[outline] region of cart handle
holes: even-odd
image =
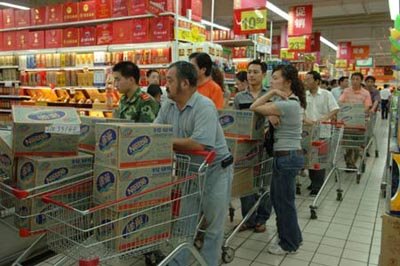
[[[216,152],[213,150],[209,151],[201,150],[175,150],[175,153],[189,155],[195,155],[205,157],[205,161],[207,164],[211,164],[214,160],[216,156]]]

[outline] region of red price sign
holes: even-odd
[[[242,9],[234,10],[234,30],[235,34],[240,35],[244,35],[260,33],[265,33],[267,29],[267,8],[260,8],[258,9]]]

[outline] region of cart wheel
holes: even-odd
[[[311,217],[310,218],[314,220],[318,218],[315,210],[313,209],[310,210],[311,214]]]
[[[360,184],[361,174],[357,174],[356,180],[357,184]]]
[[[375,152],[375,157],[378,158],[379,156],[379,151],[377,149]]]
[[[296,188],[296,193],[297,195],[301,195],[301,186],[297,185]]]
[[[229,208],[229,212],[230,222],[233,222],[234,221],[234,217],[235,209],[233,208]]]
[[[166,256],[159,251],[155,251],[150,253],[145,254],[145,262],[146,266],[155,266],[159,264],[165,257]]]
[[[235,250],[233,248],[227,247],[225,248],[223,248],[222,257],[222,259],[224,263],[228,263],[232,262],[235,256]]]
[[[370,156],[369,152],[366,152],[366,157],[370,157]]]
[[[338,201],[342,201],[343,200],[343,196],[341,192],[339,192],[338,191],[336,200]]]
[[[203,239],[195,239],[194,245],[198,250],[202,250],[201,249],[203,246]]]

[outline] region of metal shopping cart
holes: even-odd
[[[138,256],[151,252],[160,250],[165,254],[169,254],[157,265],[165,265],[175,258],[183,251],[189,251],[202,266],[207,264],[192,244],[197,231],[204,184],[208,166],[214,160],[215,152],[188,152],[184,154],[176,154],[173,167],[173,176],[172,181],[137,194],[102,204],[96,204],[93,194],[93,180],[86,180],[74,185],[50,193],[43,197],[43,201],[53,206],[46,216],[51,222],[47,228],[47,241],[49,248],[58,253],[63,254],[80,265],[116,265],[120,261],[128,261]]]
[[[310,132],[305,139],[303,135],[303,140],[302,144],[305,155],[305,167],[308,169],[320,170],[324,168],[327,174],[324,180],[324,182],[310,207],[311,219],[317,219],[317,215],[316,211],[322,194],[331,178],[335,176],[337,183],[337,200],[341,201],[343,197],[343,191],[341,187],[341,182],[337,167],[338,159],[338,155],[340,152],[340,145],[343,135],[343,124],[327,122],[321,122],[311,126],[305,126],[302,131]]]
[[[92,171],[88,171],[47,184],[24,190],[18,188],[14,178],[3,176],[0,182],[0,221],[19,233],[19,237],[24,238],[33,237],[35,239],[29,247],[14,261],[13,265],[21,265],[22,260],[26,259],[38,245],[41,245],[45,235],[48,222],[45,216],[49,209],[42,202],[41,197],[51,191],[86,179],[92,175]]]
[[[356,172],[356,181],[358,185],[360,182],[361,176],[364,172],[366,167],[365,161],[369,150],[373,143],[375,147],[375,157],[379,156],[376,137],[374,133],[376,118],[376,113],[367,115],[366,116],[363,105],[355,104],[343,104],[338,115],[338,120],[344,124],[344,131],[341,145],[342,149],[345,153],[344,155],[346,166],[340,166],[338,170],[344,170],[348,172]],[[355,165],[357,158],[361,152],[361,159],[359,165]]]
[[[247,214],[233,230],[226,235],[222,248],[222,258],[223,262],[228,263],[232,262],[235,256],[235,250],[229,246],[230,243],[234,237],[239,231],[240,227],[250,218],[257,209],[261,202],[269,193],[269,189],[272,172],[272,166],[273,158],[268,158],[263,160],[250,168],[238,169],[235,172],[233,179],[232,192],[232,197],[238,198],[256,193],[258,197],[257,201]]]

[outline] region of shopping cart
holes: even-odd
[[[235,250],[229,246],[231,241],[234,237],[239,231],[242,225],[246,223],[250,217],[254,214],[258,207],[265,198],[269,193],[269,189],[272,172],[272,166],[273,158],[268,158],[260,160],[262,161],[253,166],[249,172],[247,171],[251,168],[241,169],[237,169],[240,170],[234,174],[233,180],[233,186],[238,186],[242,188],[238,190],[233,187],[231,192],[233,192],[232,197],[238,198],[250,195],[256,193],[258,198],[256,202],[247,214],[235,228],[230,232],[225,235],[225,239],[223,243],[222,250],[222,258],[223,262],[228,263],[232,262],[235,256]],[[235,182],[235,178],[241,179],[237,182]]]
[[[157,265],[166,265],[183,252],[189,251],[202,266],[207,264],[192,244],[197,231],[204,183],[208,166],[213,160],[216,152],[185,152],[185,154],[176,154],[173,166],[173,180],[164,184],[137,194],[102,204],[96,204],[93,195],[93,180],[87,180],[50,193],[43,197],[43,201],[53,206],[50,212],[46,213],[46,217],[53,222],[47,228],[47,242],[50,249],[67,257],[80,265],[116,265],[122,261],[127,262],[141,255],[160,250],[164,254],[169,254]],[[115,211],[122,206],[129,206],[122,211]]]
[[[51,183],[24,190],[18,188],[16,184],[15,178],[10,178],[3,175],[0,184],[0,222],[1,222],[19,233],[20,238],[36,237],[36,239],[17,259],[12,265],[20,265],[21,261],[31,254],[35,247],[41,243],[44,238],[44,236],[48,222],[45,215],[50,210],[42,202],[41,197],[53,190],[58,189],[88,178],[92,175],[93,171],[88,171],[62,179],[61,179]]]
[[[369,150],[373,143],[375,147],[375,156],[378,157],[379,153],[377,146],[377,141],[374,133],[376,118],[376,113],[366,115],[364,111],[364,106],[357,104],[353,105],[349,104],[342,105],[338,115],[338,120],[344,124],[344,131],[341,145],[342,149],[345,153],[344,157],[346,162],[346,166],[340,166],[338,170],[343,170],[347,172],[356,172],[356,181],[358,185],[360,182],[362,173],[364,173],[366,166],[365,162]],[[361,159],[359,165],[354,167],[354,166],[349,165],[347,161],[352,157],[358,157],[361,152]]]
[[[307,126],[308,132],[312,132],[307,139],[308,140],[302,142],[305,155],[305,167],[308,169],[318,170],[325,169],[326,176],[322,185],[312,204],[310,205],[311,219],[317,219],[317,215],[316,211],[322,194],[331,178],[335,176],[337,183],[337,196],[336,200],[341,201],[343,198],[343,191],[341,187],[341,182],[337,167],[338,159],[340,151],[340,145],[343,135],[343,124],[339,123],[325,122],[321,122],[311,126]]]

